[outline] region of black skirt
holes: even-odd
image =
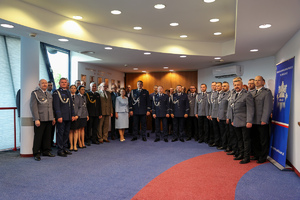
[[[77,121],[72,121],[71,124],[70,130],[75,130],[79,128],[79,119],[75,120]]]
[[[86,127],[87,125],[87,118],[80,118],[79,121],[79,128]]]

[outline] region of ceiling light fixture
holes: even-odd
[[[64,42],[68,42],[70,40],[63,38],[57,40],[60,40],[58,41]]]
[[[166,6],[163,4],[156,4],[154,7],[154,8],[159,9],[164,9]]]
[[[185,35],[181,35],[180,38],[187,38],[189,36]]]
[[[138,70],[138,68],[133,68],[133,70]]]
[[[170,67],[163,67],[163,69],[168,69]]]
[[[213,59],[217,60],[221,60],[221,57],[216,57]]]
[[[210,3],[215,2],[215,0],[204,0],[205,3]]]
[[[181,55],[180,58],[186,58],[188,56],[184,55]]]
[[[132,29],[137,30],[141,30],[143,28],[141,27],[135,27]]]
[[[214,35],[221,35],[223,33],[219,32],[215,32]]]
[[[152,53],[148,52],[145,52],[144,55],[150,55]]]
[[[270,28],[271,26],[271,24],[263,24],[258,27],[262,29]]]
[[[257,49],[251,49],[250,52],[257,52],[259,50]]]
[[[111,14],[117,15],[121,14],[121,11],[117,10],[113,10],[112,9]]]
[[[73,16],[73,19],[80,20],[84,18],[81,16]]]
[[[214,19],[210,19],[210,22],[219,22],[219,19],[215,18]]]
[[[14,26],[9,24],[1,24],[1,27],[8,28],[14,28]]]
[[[172,22],[174,23],[170,23],[170,26],[178,26],[179,24],[180,23]]]
[[[108,50],[112,50],[114,48],[110,47],[105,47],[104,49]]]

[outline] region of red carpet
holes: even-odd
[[[235,190],[238,182],[243,175],[251,169],[259,165],[254,161],[243,165],[236,161],[233,160],[233,156],[226,155],[225,152],[216,152],[213,153],[202,155],[185,161],[178,164],[164,172],[150,182],[131,199],[135,200],[150,199],[156,200],[161,199],[181,199],[179,200],[186,199],[190,200],[193,199],[223,199],[221,200],[228,199],[233,200],[235,196]]]

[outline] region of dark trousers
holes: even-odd
[[[152,124],[152,128],[151,132],[154,133],[156,131],[156,127],[155,129],[156,125],[156,119],[153,118],[152,113],[151,115]]]
[[[219,127],[221,139],[221,146],[225,148],[227,148],[228,144],[229,129],[229,125],[227,123],[226,125],[226,120],[220,120],[219,123]]]
[[[120,134],[116,134],[115,123],[115,111],[113,114],[113,117],[111,117],[111,138],[115,137],[113,138],[115,138]]]
[[[269,124],[263,125],[258,125],[254,124],[253,127],[253,133],[252,131],[253,137],[253,141],[251,141],[253,145],[253,151],[255,157],[256,155],[259,159],[260,160],[266,160],[268,155],[269,149]]]
[[[208,120],[209,122],[209,143],[212,144],[214,143],[214,133],[213,128],[214,130],[213,121],[212,120]]]
[[[171,120],[173,120],[173,131],[174,131],[173,135],[173,139],[179,139],[177,138],[183,139],[184,137],[184,130],[185,118],[183,117],[175,117]]]
[[[212,120],[213,124],[214,139],[214,143],[218,146],[221,146],[221,138],[219,126],[219,121],[218,123],[217,118],[213,118]]]
[[[235,127],[235,131],[237,135],[237,137],[239,153],[241,155],[246,159],[250,159],[251,144],[250,133],[250,129],[245,127]]]
[[[187,122],[187,137],[190,138],[194,137],[195,140],[198,140],[199,138],[197,133],[198,131],[197,123],[197,119],[194,115],[194,117],[188,117]]]
[[[237,135],[236,135],[234,126],[231,124],[231,120],[229,120],[229,132],[228,143],[228,147],[232,150],[237,153],[239,153],[238,150]]]
[[[56,125],[57,132],[56,137],[58,138],[56,138],[58,150],[58,152],[61,152],[67,150],[68,146],[69,132],[70,132],[71,120],[67,121],[65,120],[61,123],[57,122]]]
[[[131,135],[133,132],[133,116],[130,116],[129,119],[129,126],[128,131]]]
[[[146,137],[146,132],[147,126],[146,119],[146,115],[133,115],[133,137],[137,137],[140,125],[141,125],[141,133],[142,137]]]
[[[204,142],[208,143],[209,141],[209,121],[206,116],[198,116],[198,137],[200,142],[204,141]]]
[[[54,143],[54,139],[55,129],[55,125],[52,125],[52,122],[51,125],[51,143],[55,144]]]
[[[164,117],[156,117],[155,120],[155,127],[156,139],[160,139],[161,133],[160,128],[160,124],[162,121],[163,131],[163,138],[166,139],[168,138],[168,118]]]
[[[46,121],[48,122],[40,122],[40,126],[38,128],[35,124],[34,127],[34,136],[33,149],[33,154],[34,156],[38,154],[49,152],[51,151],[51,134],[52,122],[50,121]]]
[[[96,141],[98,140],[98,135],[97,137],[99,123],[100,121],[98,116],[92,116],[88,118],[90,119],[89,120],[87,124],[87,131],[86,138],[86,142],[90,142],[91,140],[95,142]]]

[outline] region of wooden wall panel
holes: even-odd
[[[197,86],[198,79],[197,76],[198,75],[197,71],[185,71],[181,72],[163,72],[141,73],[126,73],[125,76],[125,87],[127,87],[127,85],[131,85],[132,90],[137,88],[137,82],[138,80],[142,80],[144,84],[143,88],[148,90],[149,94],[153,93],[153,89],[154,85],[162,85],[164,88],[164,90],[171,88],[176,88],[176,86],[180,84],[180,85],[184,86],[188,89],[191,85]],[[147,116],[147,129],[151,131],[151,118]]]

